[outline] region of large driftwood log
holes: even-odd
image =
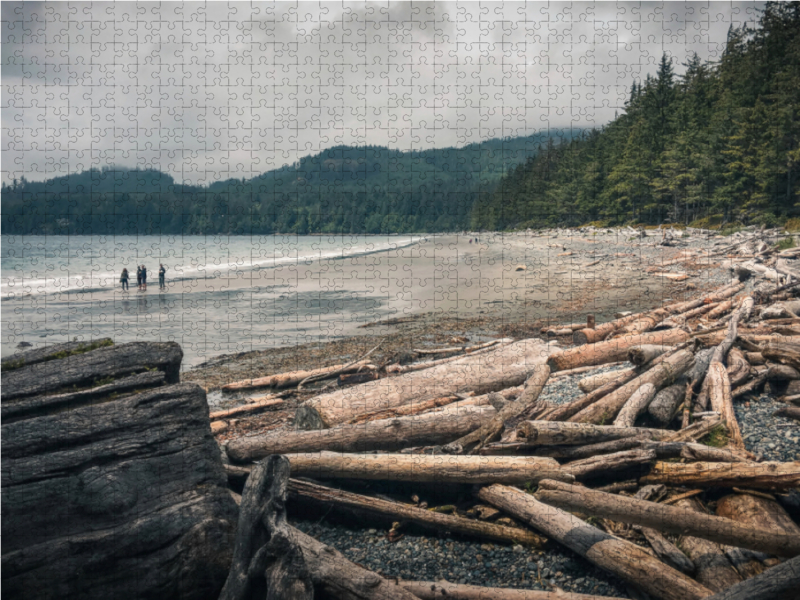
[[[640,414],[644,411],[655,396],[656,392],[656,388],[650,383],[645,383],[627,400],[614,421],[614,425],[618,427],[633,427],[636,420]]]
[[[601,324],[591,328],[584,328],[573,332],[573,344],[577,345],[581,345],[599,342],[604,340],[608,336],[627,324],[631,323],[640,317],[642,313],[638,313],[625,316],[606,323]]]
[[[592,444],[573,446],[541,446],[534,448],[531,454],[535,456],[544,456],[548,457],[575,460],[594,457],[605,454],[610,454],[644,447],[647,442],[647,437],[630,437]],[[519,444],[517,448],[517,452],[527,446]]]
[[[219,600],[248,600],[252,598],[266,598],[270,600],[313,600],[316,587],[336,598],[371,600],[415,600],[414,595],[393,583],[349,561],[339,552],[292,527],[287,523],[285,506],[289,476],[289,465],[284,456],[272,456],[258,464],[247,482],[242,496],[237,538],[229,574]]]
[[[628,360],[635,365],[640,367],[648,363],[658,357],[673,350],[673,346],[646,344],[635,346],[628,350]]]
[[[712,362],[707,376],[709,397],[712,410],[720,414],[727,428],[731,445],[737,449],[744,449],[744,443],[733,406],[730,382],[725,368],[720,362]]]
[[[584,479],[601,476],[613,472],[649,463],[657,458],[654,450],[640,448],[605,455],[601,455],[574,461],[563,465],[562,470],[577,478]]]
[[[685,395],[685,386],[680,382],[659,391],[647,408],[648,413],[656,422],[662,426],[667,426],[675,416]]]
[[[322,431],[279,430],[256,436],[243,437],[229,442],[227,446],[228,457],[237,462],[252,462],[273,454],[303,453],[325,450],[341,452],[361,452],[375,450],[394,450],[417,445],[441,445],[452,441],[478,428],[497,414],[492,406],[465,406],[453,411],[434,412],[420,415],[372,421],[361,424],[339,426]]]
[[[609,383],[627,375],[636,373],[636,368],[630,368],[602,373],[586,377],[578,382],[578,386],[581,391],[586,394],[591,392]]]
[[[627,353],[630,348],[644,344],[663,345],[672,345],[685,342],[690,338],[689,334],[679,328],[642,334],[622,337],[603,342],[592,343],[558,352],[551,355],[547,361],[552,371],[566,370],[583,366],[598,365],[627,360]]]
[[[686,464],[663,462],[657,462],[650,473],[639,481],[643,484],[663,483],[670,485],[683,485],[697,487],[739,487],[761,489],[789,489],[800,484],[800,461],[786,463],[773,462],[757,463],[731,463],[709,462]]]
[[[367,513],[380,515],[412,522],[427,528],[442,531],[446,531],[504,543],[519,544],[534,547],[541,547],[547,540],[526,529],[511,527],[445,514],[395,502],[326,487],[299,480],[291,479],[288,488],[290,496],[299,500],[308,500],[329,507],[345,508],[360,514]]]
[[[488,459],[482,456],[385,454],[376,455],[321,452],[310,454],[288,454],[293,475],[310,477],[316,479],[353,479],[453,483],[482,483],[497,482],[517,484],[548,478],[573,482],[573,476],[563,470],[554,459],[539,457],[517,457],[501,456]]]
[[[506,422],[514,420],[520,417],[528,411],[535,411],[537,401],[550,375],[550,368],[544,363],[535,368],[533,373],[526,381],[522,392],[516,401],[505,406],[488,422],[476,430],[454,441],[452,446],[460,446],[462,451],[475,452],[499,436]]]
[[[401,581],[400,585],[412,593],[421,600],[578,600],[620,600],[611,597],[564,592],[560,590],[552,591],[486,587],[464,584],[454,584],[443,581],[430,582],[422,581]]]
[[[177,383],[183,354],[179,344],[172,342],[132,342],[115,346],[103,347],[83,353],[70,355],[62,359],[31,364],[9,371],[3,371],[3,397],[4,401],[77,387],[97,386],[100,381],[104,382],[110,378],[117,379],[155,369],[164,372],[167,383]]]
[[[601,398],[621,387],[638,376],[641,373],[637,370],[626,370],[616,379],[585,395],[571,402],[559,406],[545,413],[539,417],[540,420],[555,421],[565,421],[580,411],[589,406]]]
[[[682,535],[678,541],[678,545],[692,560],[696,568],[695,579],[706,587],[717,592],[721,591],[742,580],[742,579],[718,544],[702,538],[689,535]],[[687,498],[678,501],[675,506],[687,514],[704,514],[696,498]]]
[[[526,421],[519,424],[516,432],[518,440],[529,446],[566,445],[574,445],[595,444],[623,438],[636,438],[659,439],[665,436],[664,430],[643,428],[608,426],[602,426],[584,423],[557,422],[545,421]]]
[[[598,423],[612,421],[630,396],[642,386],[648,383],[659,389],[665,385],[670,385],[683,373],[691,367],[693,359],[692,351],[687,350],[681,350],[668,357],[662,362],[603,398],[572,416],[569,420],[575,422],[585,422]]]
[[[566,512],[540,502],[533,497],[520,490],[502,485],[492,485],[481,489],[476,493],[480,499],[502,510],[523,521],[553,540],[557,541],[601,568],[605,569],[636,586],[654,597],[669,600],[700,599],[710,595],[711,591],[678,571],[666,565],[638,546],[608,534],[586,523],[577,517]]]
[[[723,544],[727,544],[783,556],[794,556],[800,554],[800,537],[793,532],[772,530],[741,524],[722,517],[684,510],[677,506],[672,506],[630,497],[604,493],[579,486],[544,480],[540,483],[535,497],[542,502],[567,510],[604,517],[620,522],[648,527],[667,533],[691,535]]]
[[[177,384],[120,396],[95,396],[90,404],[64,405],[55,402],[39,412],[2,423],[2,560],[3,592],[10,597],[40,599],[67,597],[92,599],[162,597],[191,599],[215,595],[222,587],[231,556],[237,516],[235,505],[229,494],[218,447],[210,432],[205,391],[195,384]],[[23,368],[46,367],[53,373],[71,372],[57,364],[80,359],[82,365],[99,363],[82,361],[94,354],[125,347],[117,346]],[[43,381],[58,390],[62,386],[52,377],[43,377]],[[3,396],[15,393],[4,377]],[[112,369],[121,369],[113,361],[103,360]],[[138,344],[136,355],[149,344]]]
[[[456,393],[472,391],[476,394],[482,394],[522,384],[539,365],[545,362],[551,348],[539,340],[522,340],[477,356],[467,356],[451,363],[441,365],[424,370],[369,382],[315,397],[307,401],[298,408],[296,416],[296,426],[305,429],[322,429],[346,422],[359,415],[416,403],[428,399]]]
[[[798,590],[800,586],[800,557],[796,557],[770,569],[759,575],[736,584],[706,599],[707,600],[796,600]]]
[[[679,457],[691,462],[754,462],[749,452],[727,448],[719,448],[693,443],[682,443]],[[659,454],[659,458],[667,458],[667,456],[663,456]]]
[[[348,373],[366,369],[371,370],[376,368],[365,359],[354,363],[334,365],[311,370],[304,370],[282,373],[264,377],[243,380],[223,385],[221,389],[225,392],[248,390],[266,387],[282,388],[294,386],[308,378],[328,375],[332,377],[341,373]]]

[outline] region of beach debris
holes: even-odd
[[[222,386],[222,392],[228,392],[241,391],[266,387],[280,388],[297,386],[305,381],[315,377],[333,378],[344,372],[355,372],[361,370],[373,370],[378,368],[367,360],[363,359],[353,363],[341,364],[305,371],[305,370],[283,373],[260,378],[248,379],[227,384]]]

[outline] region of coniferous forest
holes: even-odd
[[[10,234],[137,234],[391,233],[485,229],[491,230],[580,224],[667,223],[721,226],[727,223],[779,225],[800,214],[797,180],[800,158],[800,3],[767,3],[758,28],[730,29],[724,53],[713,63],[692,57],[679,77],[669,56],[663,56],[656,72],[633,85],[623,111],[609,124],[597,130],[555,129],[524,138],[490,140],[464,147],[405,152],[381,147],[335,147],[251,179],[230,179],[203,186],[180,184],[159,170],[97,169],[40,182],[16,181],[2,188],[2,232]]]
[[[656,73],[633,85],[623,113],[606,126],[560,144],[551,139],[532,157],[509,173],[491,197],[477,201],[472,216],[473,228],[497,229],[583,223],[597,221],[610,225],[628,222],[649,224],[672,223],[719,226],[726,223],[781,225],[789,218],[800,215],[798,176],[800,152],[800,3],[767,4],[758,29],[730,29],[724,52],[715,64],[702,62],[696,55],[687,62],[684,75],[677,77],[669,57],[663,56]]]

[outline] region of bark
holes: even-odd
[[[672,346],[644,344],[643,345],[635,346],[628,350],[628,360],[636,366],[642,366],[648,363],[654,359],[664,354],[673,350]]]
[[[647,408],[649,414],[660,426],[666,426],[670,423],[677,413],[679,407],[684,399],[685,391],[685,385],[678,383],[660,390]]]
[[[547,540],[523,528],[504,526],[431,511],[421,508],[326,487],[293,479],[289,481],[288,491],[291,497],[298,500],[308,500],[329,507],[345,508],[358,514],[365,513],[374,514],[415,523],[429,529],[462,534],[482,539],[511,544],[520,544],[532,547],[542,547]]]
[[[671,600],[699,599],[711,595],[710,590],[663,563],[638,546],[601,531],[569,513],[542,503],[520,490],[500,485],[493,485],[479,490],[476,495],[483,501],[493,505],[521,520],[598,566],[635,585],[646,593],[660,599]]]
[[[544,363],[551,348],[537,340],[522,340],[479,355],[470,355],[453,362],[436,366],[421,372],[414,372],[370,382],[318,396],[307,401],[298,408],[295,421],[297,426],[303,429],[321,429],[347,422],[360,415],[417,403],[436,397],[471,391],[478,395],[522,384],[539,365]]]
[[[247,600],[264,596],[269,600],[312,600],[315,596],[315,588],[320,588],[330,596],[352,600],[414,600],[414,595],[393,583],[349,561],[340,553],[292,527],[287,523],[285,506],[289,476],[289,465],[284,456],[273,456],[256,466],[245,487],[241,502],[239,525],[233,561],[220,600]]]
[[[452,483],[485,483],[496,482],[519,484],[549,478],[565,481],[574,481],[573,476],[562,469],[556,461],[550,458],[497,456],[489,460],[480,456],[463,456],[415,454],[342,454],[330,452],[289,454],[293,475],[309,477],[315,479],[352,479]]]
[[[602,455],[571,462],[562,466],[563,471],[572,475],[576,478],[585,479],[649,463],[657,458],[654,450],[635,449],[606,455]]]
[[[538,421],[526,421],[519,424],[517,428],[517,440],[522,441],[529,446],[562,445],[575,445],[594,444],[624,438],[638,438],[659,439],[664,436],[663,430],[629,427],[603,426],[581,423]]]
[[[772,416],[780,416],[796,420],[800,420],[800,407],[796,406],[786,406],[788,407],[783,407],[774,412]]]
[[[454,411],[435,412],[422,415],[372,421],[361,424],[344,425],[322,431],[278,430],[255,436],[243,437],[229,442],[227,446],[228,457],[237,462],[254,462],[272,454],[305,453],[325,450],[340,452],[362,452],[376,450],[396,450],[411,446],[447,443],[477,428],[495,415],[495,409],[490,406],[467,406],[458,408]]]
[[[614,425],[618,427],[633,427],[636,420],[641,413],[645,411],[649,404],[655,396],[656,390],[652,383],[645,383],[626,401],[615,420]]]
[[[120,395],[148,389],[164,385],[166,380],[163,371],[147,371],[146,372],[121,378],[108,384],[95,387],[84,391],[53,395],[44,395],[18,399],[12,402],[3,402],[0,406],[0,415],[4,424],[27,418],[44,415],[59,410],[69,410],[103,401],[113,394]]]
[[[627,360],[627,353],[630,348],[644,344],[667,345],[679,344],[688,340],[689,334],[679,329],[673,329],[637,335],[627,336],[585,345],[565,350],[552,354],[547,361],[553,372],[585,366],[593,366]]]
[[[352,364],[341,364],[310,370],[304,370],[282,373],[265,377],[243,380],[224,385],[221,389],[225,392],[255,389],[265,387],[283,388],[295,386],[307,378],[328,375],[332,377],[341,373],[354,372],[370,367],[375,368],[365,359]]]
[[[634,374],[637,372],[633,367],[629,369],[617,370],[590,376],[583,379],[578,382],[578,386],[581,391],[586,394],[591,392],[621,377]]]
[[[706,599],[711,600],[795,600],[800,583],[800,558],[796,557],[770,569],[755,577],[736,584],[719,593]]]
[[[639,481],[643,484],[662,483],[669,485],[683,485],[695,487],[740,487],[760,489],[789,489],[800,484],[800,462],[796,461],[789,463],[768,462],[760,463],[720,463],[708,462],[685,464],[657,462],[650,474]]]
[[[153,342],[132,342],[124,344],[100,348],[80,354],[71,355],[61,359],[31,364],[9,371],[3,371],[3,401],[82,387],[97,386],[97,381],[104,381],[110,378],[118,379],[147,371],[158,370],[164,372],[167,383],[179,383],[180,364],[183,354],[179,344],[172,342],[159,343]]]
[[[435,582],[415,581],[402,581],[398,583],[421,600],[578,600],[619,600],[612,597],[581,594],[561,591],[545,591],[521,589],[486,587],[464,584],[454,584],[439,580]]]
[[[258,401],[229,409],[218,411],[210,414],[210,420],[214,421],[240,415],[260,412],[268,408],[275,408],[284,404],[283,400],[274,396],[264,398]]]
[[[662,362],[593,404],[572,416],[569,420],[575,422],[587,422],[598,423],[614,419],[622,407],[635,391],[645,384],[650,383],[658,390],[665,385],[671,385],[677,377],[691,367],[693,360],[693,356],[690,350],[680,350],[667,358]]]
[[[727,372],[721,363],[712,361],[707,379],[712,410],[718,412],[726,425],[731,445],[738,449],[744,449],[744,443],[735,414],[732,401],[731,387]]]
[[[747,361],[742,351],[737,348],[731,348],[728,354],[727,369],[731,387],[735,387],[745,382],[750,376],[751,366]],[[800,373],[797,377],[800,378]]]
[[[727,544],[783,556],[794,556],[800,554],[800,537],[793,532],[768,530],[700,512],[688,511],[678,506],[672,506],[635,498],[605,493],[578,486],[543,480],[539,485],[536,497],[541,502],[567,510],[604,517],[619,522],[653,528],[664,533],[690,535],[723,544]]]
[[[678,545],[692,560],[696,568],[695,578],[702,584],[716,592],[721,591],[742,580],[740,575],[733,567],[718,544],[705,539],[684,534],[678,541]],[[700,516],[704,515],[696,498],[679,500],[674,507],[682,511],[688,516],[695,515]]]
[[[478,429],[456,440],[452,445],[461,447],[463,451],[475,452],[498,437],[507,421],[513,420],[530,411],[535,411],[538,399],[550,375],[550,368],[546,365],[539,365],[526,381],[522,392],[516,401],[507,405],[494,416],[489,423],[484,424]]]

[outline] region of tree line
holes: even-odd
[[[684,75],[677,77],[670,57],[663,55],[655,75],[633,84],[623,113],[608,125],[560,143],[548,139],[532,157],[512,170],[492,194],[477,199],[470,222],[475,229],[508,229],[594,222],[605,225],[629,223],[649,224],[672,223],[700,226],[751,224],[781,225],[789,218],[799,216],[797,174],[800,157],[800,3],[767,3],[756,28],[730,28],[723,55],[715,62],[704,62],[695,55],[686,62]]]

